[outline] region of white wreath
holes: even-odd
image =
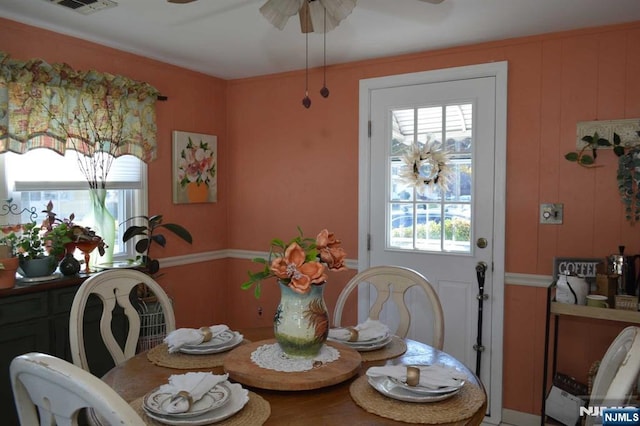
[[[404,164],[398,174],[401,182],[415,187],[418,193],[423,193],[430,187],[438,187],[443,191],[447,190],[453,173],[448,164],[449,158],[449,152],[441,148],[439,143],[433,142],[427,142],[422,149],[417,143],[413,144],[410,151],[402,157]]]

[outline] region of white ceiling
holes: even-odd
[[[0,0],[0,16],[84,39],[226,79],[242,78],[305,68],[305,36],[301,33],[297,16],[290,19],[283,31],[278,30],[265,20],[258,10],[265,0],[201,0],[188,4],[171,4],[163,0],[116,0],[117,6],[87,16],[45,0]],[[437,5],[415,0],[359,0],[355,9],[337,28],[327,34],[327,63],[332,64],[449,47],[535,34],[640,20],[640,0],[447,0]],[[309,66],[322,65],[323,35],[313,32],[309,37]]]

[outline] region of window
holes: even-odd
[[[62,156],[48,149],[35,149],[21,155],[9,152],[0,154],[0,197],[2,201],[11,199],[19,211],[24,211],[19,219],[5,210],[0,212],[0,224],[25,223],[31,220],[29,211],[38,213],[37,221],[41,221],[45,216],[41,213],[49,201],[53,202],[55,213],[61,218],[67,218],[73,213],[75,222],[84,226],[92,226],[87,220],[90,208],[88,184],[77,163],[78,159],[76,152],[69,150]],[[147,193],[146,166],[144,162],[129,154],[115,159],[110,170],[107,185],[107,207],[115,219],[116,232],[114,248],[114,259],[124,259],[136,257],[132,243],[122,244],[122,236],[128,224],[123,223],[127,218],[147,214]]]
[[[390,191],[387,205],[388,241],[388,247],[394,249],[421,251],[461,253],[470,253],[472,190],[472,133],[473,103],[459,103],[418,108],[392,110],[390,115],[392,134],[389,153]],[[449,153],[448,165],[453,172],[448,190],[444,192],[437,187],[430,192],[421,193],[401,181],[399,174],[405,163],[402,158],[415,142],[422,147],[432,139],[436,141],[444,141],[444,147]]]

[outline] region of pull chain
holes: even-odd
[[[326,16],[327,12],[325,7],[324,9],[324,19],[323,23],[324,27],[323,38],[323,86],[320,91],[321,97],[327,98],[330,94],[329,90],[326,86],[326,29]]]
[[[305,67],[305,96],[302,101],[303,106],[308,109],[311,105],[311,100],[308,94],[308,71],[309,73],[308,64],[308,33],[305,33],[306,48],[306,52],[305,59],[306,60]]]

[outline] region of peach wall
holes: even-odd
[[[603,257],[616,251],[618,244],[627,244],[629,253],[640,252],[639,228],[627,225],[615,188],[615,158],[608,152],[598,158],[605,167],[587,171],[563,160],[563,154],[574,149],[575,121],[640,117],[640,58],[635,47],[640,43],[640,23],[539,36],[328,67],[327,75],[331,96],[326,100],[317,95],[322,79],[319,70],[310,71],[313,105],[308,111],[300,105],[305,80],[302,71],[227,82],[180,68],[9,21],[0,18],[0,49],[18,58],[42,57],[50,62],[64,61],[79,69],[94,68],[150,82],[170,98],[168,102],[158,103],[158,160],[150,164],[150,211],[187,226],[195,236],[193,248],[171,238],[166,250],[157,250],[155,258],[222,249],[266,250],[272,237],[292,238],[297,224],[310,236],[325,226],[340,235],[350,258],[357,258],[358,104],[358,81],[364,78],[504,60],[509,61],[506,270],[510,273],[551,275],[553,256]],[[228,259],[164,269],[161,283],[175,299],[179,327],[224,321],[240,325],[269,325],[277,294],[267,286],[260,301],[238,287],[253,266],[248,260]],[[505,290],[504,359],[504,408],[539,414],[546,296],[545,289],[508,285]],[[220,161],[218,203],[188,206],[170,203],[171,131],[175,129],[218,134]],[[566,342],[576,347],[580,362],[574,367],[567,356],[559,362],[580,378],[584,378],[584,366],[600,355],[619,328],[579,321],[566,324]],[[565,206],[565,223],[559,226],[541,226],[536,222],[540,202],[562,202]],[[327,300],[331,310],[338,292],[354,272],[332,274]],[[579,337],[586,327],[597,332],[591,341]]]
[[[164,221],[182,224],[190,230],[194,237],[192,247],[166,232],[167,244],[165,248],[154,246],[150,254],[155,258],[183,255],[188,253],[218,250],[227,247],[226,219],[228,186],[224,177],[227,173],[226,102],[226,83],[222,80],[131,54],[0,18],[0,49],[17,59],[41,58],[50,63],[65,62],[77,69],[90,69],[122,75],[138,80],[145,81],[158,88],[163,95],[168,96],[168,101],[157,103],[158,142],[157,159],[148,165],[149,189],[149,214],[164,214]],[[172,160],[171,135],[173,129],[218,135],[219,171],[219,201],[213,204],[177,205],[172,204],[171,165]],[[218,292],[226,286],[226,268],[224,262],[209,263],[200,263],[184,268],[160,269],[165,274],[158,279],[174,299],[177,315],[178,325],[202,323],[206,321],[197,310],[189,308],[192,296],[201,301],[220,299]],[[206,320],[224,317],[222,304],[215,314],[207,314]]]
[[[310,70],[312,106],[307,110],[301,106],[304,84],[302,71],[230,81],[228,95],[228,124],[231,197],[229,207],[229,243],[232,248],[266,250],[271,237],[293,238],[297,224],[310,234],[325,226],[339,233],[351,258],[356,257],[358,232],[358,87],[359,79],[505,60],[509,63],[508,99],[506,271],[510,273],[551,275],[553,256],[603,257],[617,251],[617,245],[626,244],[628,253],[640,252],[640,230],[626,222],[615,184],[616,162],[612,152],[602,152],[598,160],[604,167],[588,171],[564,160],[564,154],[575,149],[576,121],[640,117],[639,60],[636,46],[640,45],[640,23],[636,23],[496,42],[390,58],[331,66],[326,70],[331,96],[323,100],[317,93],[323,79],[320,69]],[[546,289],[507,285],[505,291],[503,407],[534,414],[540,414]],[[559,355],[559,369],[585,382],[587,369],[599,357],[624,324],[594,326],[588,322],[563,321],[560,336],[569,343]],[[564,202],[564,225],[542,227],[537,221],[540,202]],[[247,266],[230,264],[230,277],[243,275],[234,269]],[[588,328],[597,335],[587,340],[582,331]]]

